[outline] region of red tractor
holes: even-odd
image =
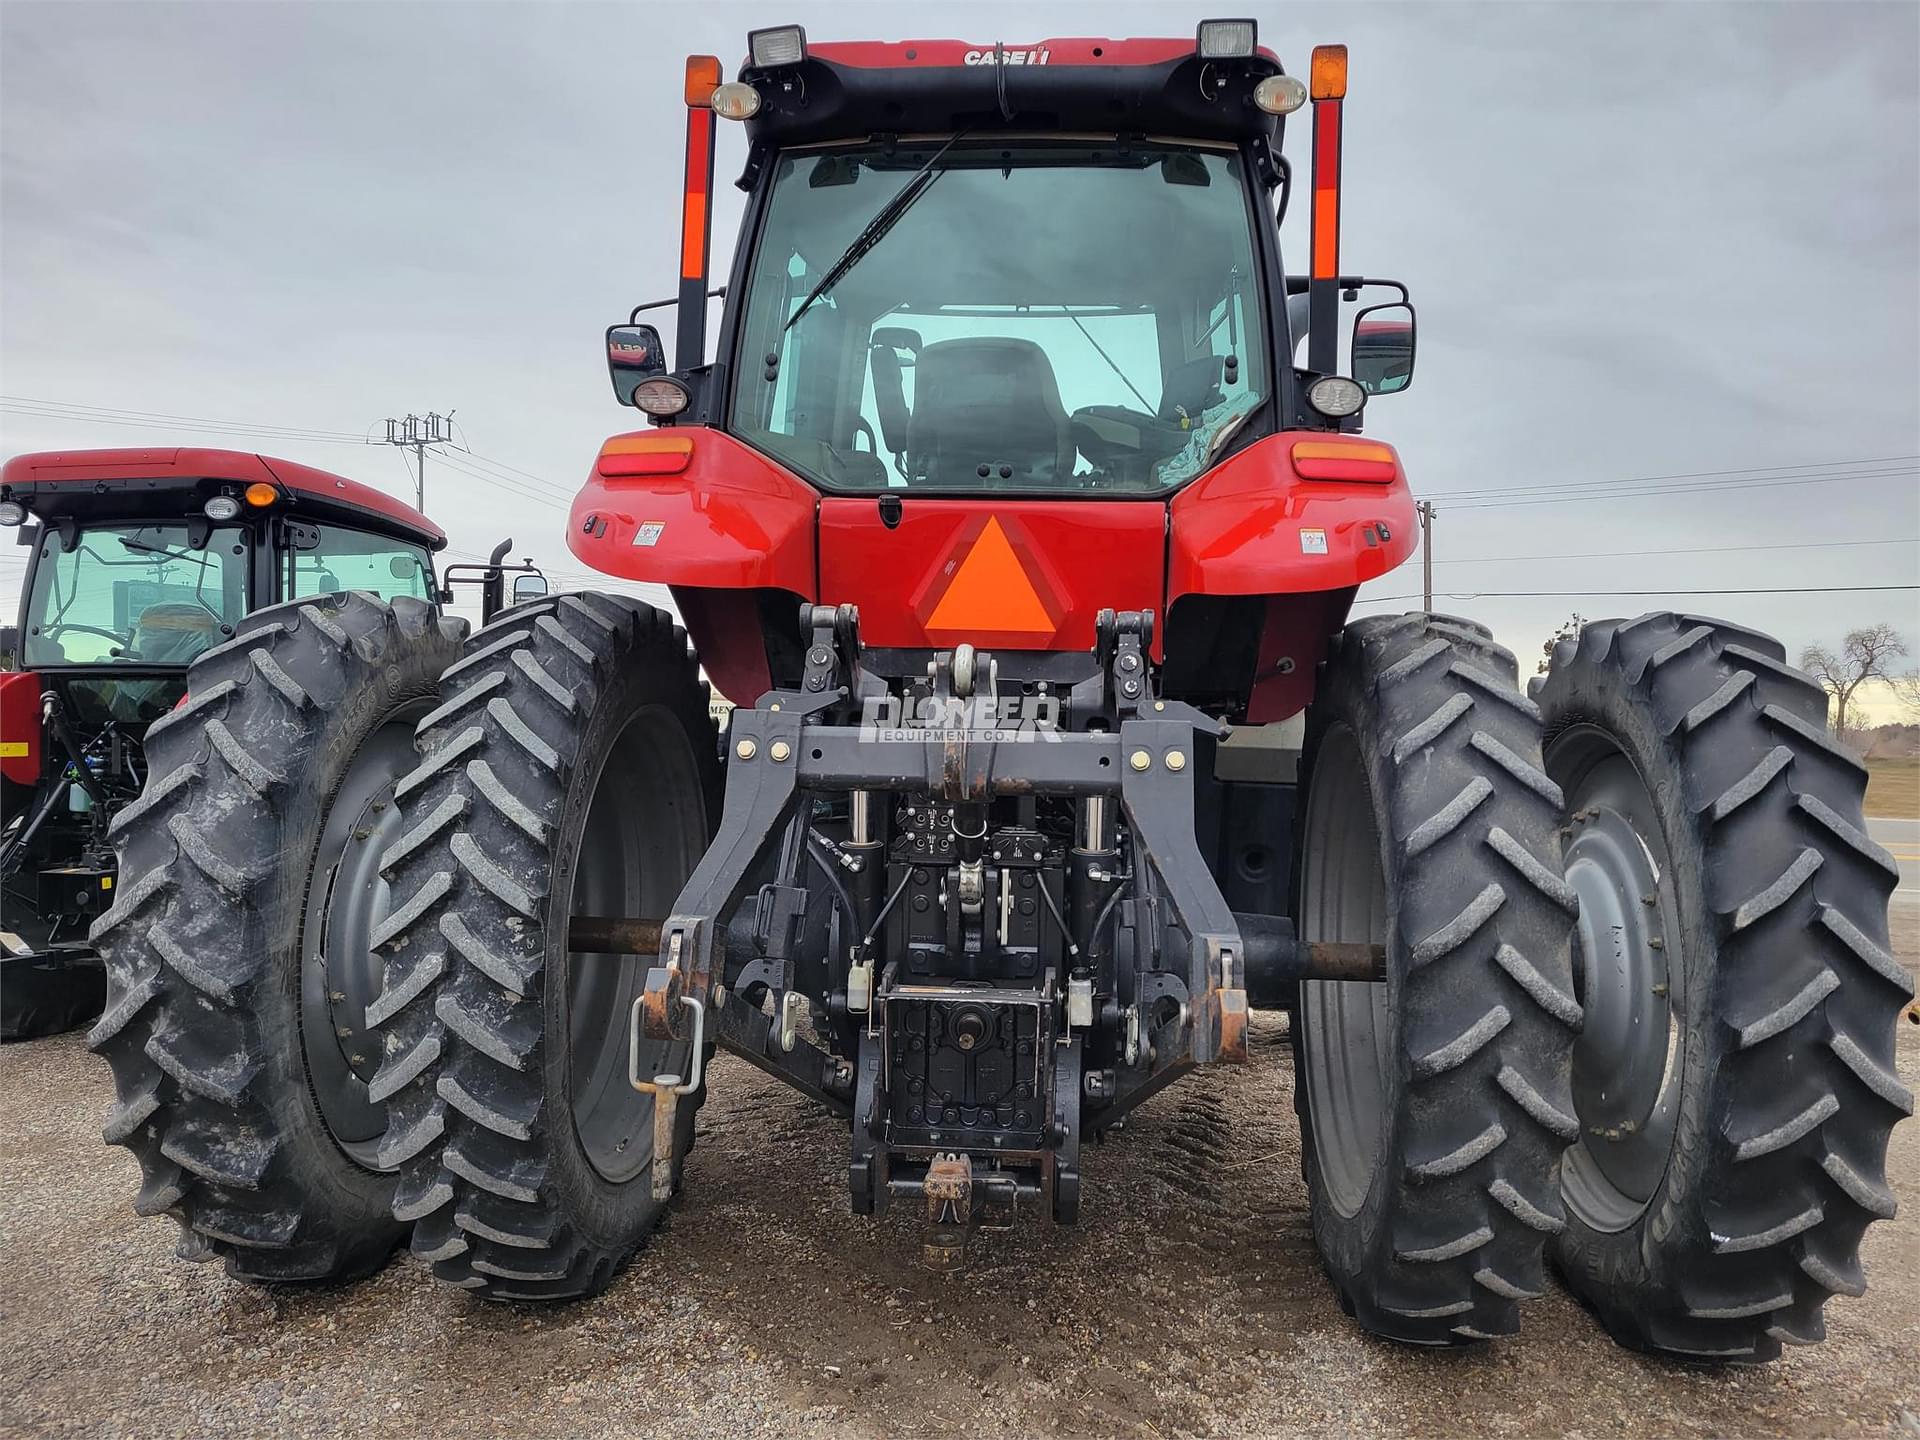
[[[290,461],[219,450],[162,448],[49,452],[15,456],[0,475],[0,521],[29,551],[18,626],[7,631],[8,668],[0,671],[0,886],[4,886],[4,921],[0,923],[0,1039],[25,1039],[73,1027],[99,1014],[106,987],[101,963],[86,939],[88,928],[117,896],[112,835],[148,777],[146,734],[185,696],[189,665],[224,649],[250,611],[350,589],[373,593],[419,624],[439,598],[431,558],[447,537],[423,515],[364,485]]]
[[[1256,45],[1253,21],[1213,21],[1186,39],[811,44],[797,27],[755,32],[738,79],[691,59],[676,367],[651,326],[616,325],[607,338],[616,394],[655,423],[605,443],[567,521],[572,552],[606,574],[669,585],[682,620],[615,594],[541,598],[469,636],[429,693],[412,658],[455,641],[362,596],[265,612],[192,669],[187,704],[149,747],[152,780],[120,832],[125,883],[96,933],[110,961],[111,1004],[93,1036],[119,1081],[108,1133],[142,1160],[141,1210],[176,1216],[187,1249],[257,1281],[364,1275],[405,1240],[440,1279],[492,1299],[557,1300],[603,1290],[654,1227],[680,1180],[716,1046],[784,1080],[847,1121],[850,1207],[915,1212],[931,1264],[956,1265],[975,1227],[1079,1217],[1083,1145],[1198,1065],[1244,1061],[1250,1009],[1288,1013],[1313,1233],[1344,1307],[1371,1332],[1444,1345],[1512,1333],[1549,1255],[1623,1342],[1688,1355],[1764,1358],[1820,1335],[1826,1299],[1861,1290],[1860,1235],[1894,1208],[1883,1165],[1890,1126],[1911,1107],[1892,1058],[1907,973],[1888,956],[1889,861],[1862,833],[1862,769],[1827,739],[1824,694],[1759,634],[1668,613],[1589,625],[1529,696],[1485,627],[1437,614],[1348,619],[1355,592],[1413,550],[1415,506],[1396,450],[1358,433],[1368,400],[1411,381],[1416,333],[1404,286],[1343,273],[1338,254],[1344,48],[1317,49],[1305,82]],[[366,925],[350,1108],[307,1079],[339,1046],[303,1016],[339,982],[312,959],[311,837],[344,807],[384,883]],[[742,126],[747,214],[709,351],[709,203],[720,122]],[[1293,192],[1283,118],[1312,106],[1312,252],[1304,276],[1283,266],[1276,218]],[[420,752],[373,819],[354,756],[404,719]],[[1341,298],[1389,289],[1342,345]],[[722,734],[709,717],[707,680],[736,705]]]

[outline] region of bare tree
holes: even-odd
[[[1871,679],[1890,679],[1890,663],[1908,652],[1898,632],[1890,625],[1882,623],[1848,632],[1838,655],[1817,644],[1802,650],[1798,665],[1820,682],[1834,700],[1832,727],[1836,736],[1845,736],[1848,730],[1848,708],[1859,687]]]
[[[1549,671],[1555,648],[1561,639],[1571,639],[1577,642],[1585,621],[1576,611],[1546,641],[1543,647],[1543,657],[1537,664],[1536,673],[1544,675]]]
[[[1900,675],[1891,677],[1890,681],[1898,701],[1909,718],[1909,723],[1920,723],[1920,670],[1910,670]]]

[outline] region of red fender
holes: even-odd
[[[814,520],[819,494],[781,467],[727,434],[700,427],[675,428],[614,436],[606,442],[586,483],[573,502],[566,539],[574,556],[608,575],[675,586],[739,589],[777,588],[811,599],[815,590]]]

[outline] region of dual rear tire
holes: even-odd
[[[602,1288],[660,1217],[651,1179],[653,1103],[627,1086],[627,1015],[652,957],[568,954],[569,917],[664,915],[706,846],[719,780],[713,721],[684,635],[655,610],[620,597],[566,596],[515,609],[465,643],[465,626],[419,603],[352,593],[260,611],[190,670],[187,701],[149,730],[150,784],[114,821],[123,883],[93,934],[109,969],[108,1007],[89,1039],[113,1066],[117,1095],[104,1138],[133,1150],[144,1171],[136,1211],[176,1217],[188,1259],[222,1258],[235,1278],[258,1282],[341,1281],[376,1271],[408,1236],[442,1278],[494,1297],[559,1298]],[[675,1170],[692,1142],[697,1093],[676,1108]],[[665,1046],[648,1073],[687,1067]]]
[[[1825,1301],[1865,1290],[1858,1249],[1868,1223],[1895,1213],[1884,1165],[1890,1129],[1913,1105],[1894,1063],[1898,1016],[1913,982],[1888,949],[1888,904],[1898,867],[1865,833],[1865,768],[1828,737],[1826,695],[1766,637],[1700,617],[1660,614],[1594,624],[1560,646],[1536,694],[1545,716],[1547,767],[1568,793],[1568,877],[1581,895],[1587,1026],[1573,1056],[1574,1097],[1583,1125],[1561,1168],[1568,1222],[1553,1251],[1566,1280],[1625,1345],[1697,1358],[1757,1361],[1823,1337]]]
[[[412,725],[434,702],[439,673],[457,657],[464,627],[419,602],[343,593],[258,611],[190,668],[186,701],[150,727],[145,744],[151,774],[141,796],[113,818],[121,874],[113,905],[92,930],[109,976],[106,1009],[88,1039],[113,1067],[116,1095],[103,1135],[136,1155],[144,1178],[134,1209],[178,1220],[184,1257],[223,1260],[230,1275],[256,1283],[347,1279],[379,1269],[405,1236],[390,1210],[392,1179],[376,1162],[385,1113],[367,1097],[379,1053],[365,1019],[380,978],[365,943],[388,898],[369,860],[394,824],[393,784],[413,764]]]
[[[1358,620],[1339,637],[1325,666],[1309,722],[1294,904],[1303,940],[1385,943],[1386,983],[1303,982],[1295,1015],[1296,1090],[1313,1232],[1343,1305],[1366,1329],[1408,1343],[1444,1345],[1508,1334],[1519,1327],[1518,1300],[1541,1293],[1543,1243],[1565,1223],[1556,1181],[1557,1159],[1575,1127],[1569,1091],[1570,1047],[1579,1019],[1570,966],[1575,901],[1560,872],[1558,791],[1541,766],[1537,709],[1516,690],[1513,659],[1478,625],[1418,614]]]
[[[588,954],[568,949],[572,916],[664,917],[707,846],[718,809],[719,768],[714,726],[685,635],[657,610],[620,596],[566,595],[513,609],[476,635],[440,684],[440,703],[420,724],[421,764],[400,786],[408,828],[385,857],[397,903],[375,943],[386,960],[386,993],[378,1014],[386,1059],[371,1088],[393,1116],[381,1162],[399,1171],[393,1214],[412,1227],[412,1249],[441,1279],[489,1298],[555,1300],[602,1290],[660,1220],[666,1204],[653,1187],[654,1099],[629,1087],[628,1020],[655,956]],[[704,1088],[676,1102],[672,1135],[674,1184],[690,1148]],[[643,1045],[645,1074],[692,1073],[686,1045]]]
[[[1478,626],[1433,616],[1356,621],[1334,645],[1310,719],[1295,900],[1303,939],[1385,942],[1385,985],[1303,983],[1295,1014],[1298,1105],[1315,1235],[1344,1305],[1369,1330],[1407,1342],[1445,1343],[1512,1331],[1519,1299],[1540,1291],[1543,1253],[1623,1344],[1692,1358],[1762,1360],[1822,1337],[1824,1301],[1865,1288],[1857,1252],[1866,1224],[1895,1210],[1883,1167],[1889,1131],[1913,1103],[1893,1064],[1896,1020],[1912,981],[1887,948],[1887,901],[1898,871],[1864,831],[1864,769],[1826,737],[1826,696],[1764,637],[1689,616],[1598,623],[1560,647],[1529,700],[1515,691],[1513,661]]]

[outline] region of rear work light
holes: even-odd
[[[216,495],[205,502],[203,512],[208,518],[217,522],[229,521],[239,515],[242,509],[241,502],[231,495]]]
[[[742,121],[750,118],[760,110],[762,103],[760,93],[751,85],[736,81],[719,85],[712,91],[710,99],[711,107],[718,116],[731,120]]]
[[[18,501],[8,500],[0,503],[0,527],[12,528],[22,525],[28,517],[28,512],[25,506]]]
[[[1195,43],[1200,58],[1207,60],[1238,59],[1250,58],[1256,53],[1257,23],[1254,19],[1217,19],[1200,21]]]
[[[1307,389],[1307,399],[1314,409],[1323,415],[1334,418],[1343,418],[1357,413],[1366,403],[1366,392],[1358,382],[1343,376],[1324,376],[1314,381]]]
[[[1392,483],[1400,474],[1397,456],[1391,447],[1379,442],[1354,439],[1330,439],[1319,441],[1297,441],[1292,445],[1291,456],[1295,473],[1306,480],[1382,483]]]
[[[767,69],[798,64],[807,58],[805,30],[798,24],[750,31],[748,37],[750,62],[756,69]]]
[[[675,416],[686,410],[690,402],[690,395],[686,388],[676,380],[664,377],[655,377],[641,382],[634,388],[633,404],[648,415],[663,418]]]

